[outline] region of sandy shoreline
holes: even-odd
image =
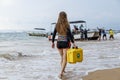
[[[84,76],[83,79],[84,80],[120,80],[120,68],[114,68],[116,69],[112,69],[98,70],[93,72],[89,72],[88,75]]]

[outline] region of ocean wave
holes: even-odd
[[[120,33],[117,33],[115,36],[115,38],[120,39]]]
[[[10,53],[6,53],[0,54],[0,58],[4,58],[8,60],[14,60],[18,58],[16,57],[20,57],[23,56],[21,52],[12,52]]]

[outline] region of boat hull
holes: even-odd
[[[43,37],[47,37],[47,34],[35,33],[28,33],[30,37],[31,36],[36,36]]]
[[[88,35],[87,41],[88,40],[97,40],[99,37],[99,32],[88,32],[87,36]],[[77,34],[74,34],[74,40],[78,41],[76,40],[87,40],[83,38],[85,37],[82,38],[84,39],[81,39],[81,33]],[[51,42],[52,39],[52,35],[49,35],[48,38]],[[56,35],[55,40],[57,40],[58,36],[57,37]]]

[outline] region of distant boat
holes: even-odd
[[[34,36],[43,37],[47,37],[48,35],[45,30],[47,29],[41,28],[34,28],[34,31],[32,31],[28,32],[29,36]]]
[[[40,30],[45,30],[47,29],[41,28],[35,28],[33,29]]]
[[[83,39],[81,37],[82,32],[81,29],[87,29],[86,22],[87,21],[80,20],[78,21],[72,21],[68,22],[70,23],[70,26],[72,30],[73,35],[75,40],[80,40],[84,40],[84,36],[83,35]],[[89,29],[87,32],[87,37],[88,35],[87,40],[97,40],[99,36],[99,33],[96,29],[92,30]],[[51,31],[51,35],[48,36],[48,39],[51,40],[52,40],[52,33]],[[55,25],[57,23],[51,23],[51,25]],[[57,34],[55,39],[59,38],[58,37]],[[80,25],[78,29],[78,23]],[[77,28],[76,30],[74,29]]]

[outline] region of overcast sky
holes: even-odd
[[[116,29],[120,29],[120,0],[0,0],[0,29],[9,29],[29,30],[38,27],[44,27],[48,29],[50,29],[51,25],[52,22],[56,22],[60,11],[64,11],[67,13],[69,21],[80,20],[85,20],[87,23],[87,27],[89,28],[104,27],[107,29],[111,28]]]

